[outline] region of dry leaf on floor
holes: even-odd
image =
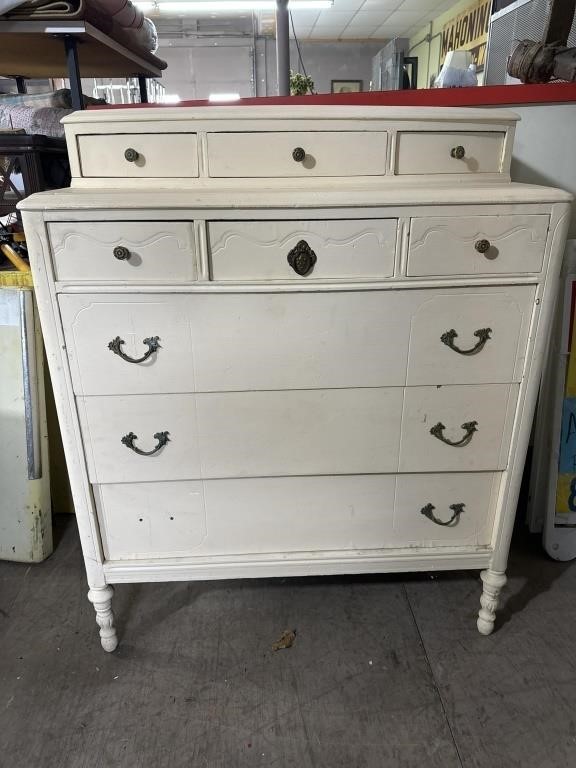
[[[285,630],[277,641],[273,643],[272,648],[273,652],[274,651],[291,648],[296,638],[296,630]]]

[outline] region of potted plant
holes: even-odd
[[[309,76],[296,72],[290,71],[290,92],[292,96],[301,96],[313,92],[314,88],[314,82]]]

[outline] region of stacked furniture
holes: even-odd
[[[290,106],[113,110],[78,113],[65,120],[73,180],[71,189],[34,195],[21,203],[90,588],[104,649],[116,648],[110,585],[120,582],[454,569],[484,569],[478,630],[491,633],[504,574],[567,226],[570,196],[558,190],[510,183],[509,171],[516,116],[495,110]]]

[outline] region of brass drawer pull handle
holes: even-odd
[[[129,260],[131,256],[129,249],[124,246],[116,246],[113,251],[114,257],[119,260]]]
[[[305,150],[301,147],[297,147],[293,149],[292,156],[295,162],[301,162],[305,159],[306,155],[306,154]]]
[[[144,451],[138,448],[134,445],[134,441],[138,439],[136,435],[132,432],[129,433],[121,438],[121,442],[136,453],[143,456],[151,456],[157,453],[162,447],[166,445],[169,440],[169,432],[165,431],[155,433],[153,438],[157,440],[157,445],[150,451]]]
[[[432,435],[446,444],[455,447],[462,447],[470,443],[474,434],[477,430],[478,421],[471,421],[461,425],[461,429],[465,430],[465,435],[461,440],[454,442],[444,436],[443,431],[446,427],[440,421],[429,430]]]
[[[491,245],[490,241],[487,239],[479,239],[474,243],[475,250],[479,253],[484,254],[490,249]]]
[[[465,149],[463,146],[459,145],[457,146],[452,148],[450,152],[451,157],[457,159],[463,159],[465,155]]]
[[[454,522],[459,520],[459,516],[464,512],[465,503],[458,503],[450,505],[449,507],[453,512],[452,517],[447,521],[443,521],[434,515],[434,510],[435,508],[430,502],[421,509],[421,514],[426,517],[434,523],[438,525],[447,527],[452,525]]]
[[[475,331],[474,334],[479,340],[474,347],[465,350],[460,348],[454,344],[454,339],[458,337],[457,332],[453,329],[441,334],[440,341],[459,354],[470,356],[476,354],[482,350],[486,343],[491,338],[492,328],[483,328]]]
[[[140,155],[138,151],[132,148],[127,148],[124,153],[124,156],[127,162],[135,162],[139,159]]]
[[[301,276],[307,275],[313,268],[317,261],[317,257],[315,253],[310,247],[306,241],[300,240],[296,245],[288,254],[287,259],[289,264],[296,273]]]
[[[154,337],[145,338],[142,343],[149,347],[145,354],[141,357],[136,359],[132,358],[124,353],[120,346],[126,342],[118,336],[108,343],[108,348],[127,362],[132,363],[141,363],[146,361],[153,353],[157,351],[160,346],[158,336]]]

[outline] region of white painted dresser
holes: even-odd
[[[35,195],[21,203],[90,587],[103,647],[110,652],[117,644],[111,608],[112,584],[122,582],[445,569],[484,569],[478,630],[490,634],[501,589],[567,225],[570,195],[558,190],[512,184],[509,175],[515,116],[505,111],[293,106],[289,107],[153,108],[84,112],[65,119],[73,177],[72,189]]]

